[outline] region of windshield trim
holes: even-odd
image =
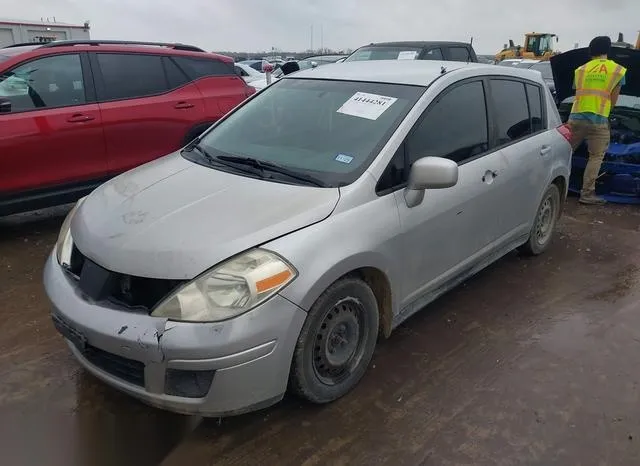
[[[278,80],[264,90],[255,94],[226,115],[206,131],[198,138],[198,142],[206,144],[205,140],[208,135],[214,132],[217,127],[222,124],[255,99],[263,98],[268,93],[290,81],[312,81],[334,83],[348,83],[383,87],[387,86],[408,89],[412,89],[415,94],[409,101],[406,107],[384,133],[368,155],[364,157],[362,163],[351,172],[339,173],[320,171],[299,167],[294,167],[281,163],[283,167],[321,180],[327,188],[332,188],[346,186],[352,184],[366,172],[395,133],[411,111],[424,95],[429,86],[398,83],[383,83],[376,81],[348,80],[332,78],[302,77],[289,75]],[[219,154],[228,154],[213,146],[207,149],[215,151]],[[205,161],[204,165],[212,169],[221,170],[222,167],[215,167]],[[248,173],[236,172],[241,176],[255,177]],[[338,178],[342,176],[346,180],[336,181],[329,178]],[[192,157],[186,159],[197,163]],[[305,186],[305,183],[300,183],[299,186]],[[275,180],[265,179],[265,181],[277,181]]]

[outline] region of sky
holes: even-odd
[[[528,2],[490,0],[196,0],[0,0],[0,17],[36,21],[49,17],[61,22],[82,24],[86,20],[91,21],[91,39],[123,39],[190,43],[209,50],[241,52],[264,51],[274,48],[287,51],[303,51],[310,48],[312,27],[314,48],[353,49],[371,42],[402,40],[472,40],[478,54],[494,54],[511,38],[517,44],[523,44],[525,32],[553,32],[559,35],[558,50],[569,50],[578,42],[584,47],[595,35],[608,35],[615,41],[619,32],[624,32],[626,42],[635,42],[640,26],[640,0],[539,0],[529,3],[530,10],[524,9]]]

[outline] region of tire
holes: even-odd
[[[561,197],[557,185],[551,184],[547,189],[537,210],[529,237],[526,243],[518,249],[523,253],[530,256],[536,256],[545,252],[550,247],[557,222],[560,216],[561,208],[560,201]]]
[[[379,313],[377,302],[373,290],[363,281],[356,278],[344,278],[331,285],[316,301],[309,312],[302,329],[295,348],[289,379],[289,389],[298,396],[317,404],[329,403],[343,396],[356,386],[365,373],[373,355],[378,335]]]

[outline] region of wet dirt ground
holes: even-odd
[[[67,208],[0,219],[0,465],[167,465],[401,465],[640,465],[640,208],[623,206],[585,207],[570,199],[551,251],[533,260],[511,254],[412,318],[378,346],[371,369],[356,389],[338,402],[324,407],[311,406],[289,397],[274,408],[236,418],[199,420],[149,408],[100,383],[80,369],[51,325],[41,283],[41,270]]]

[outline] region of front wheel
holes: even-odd
[[[554,183],[546,190],[538,209],[533,224],[528,241],[519,249],[524,253],[528,255],[539,255],[546,251],[550,245],[560,212],[560,202],[561,196],[558,188]]]
[[[292,392],[314,403],[322,404],[336,400],[351,390],[362,378],[371,360],[375,347],[378,333],[379,313],[376,298],[370,287],[362,280],[355,278],[344,278],[331,285],[318,299],[309,312],[297,342],[292,363],[289,385]]]

